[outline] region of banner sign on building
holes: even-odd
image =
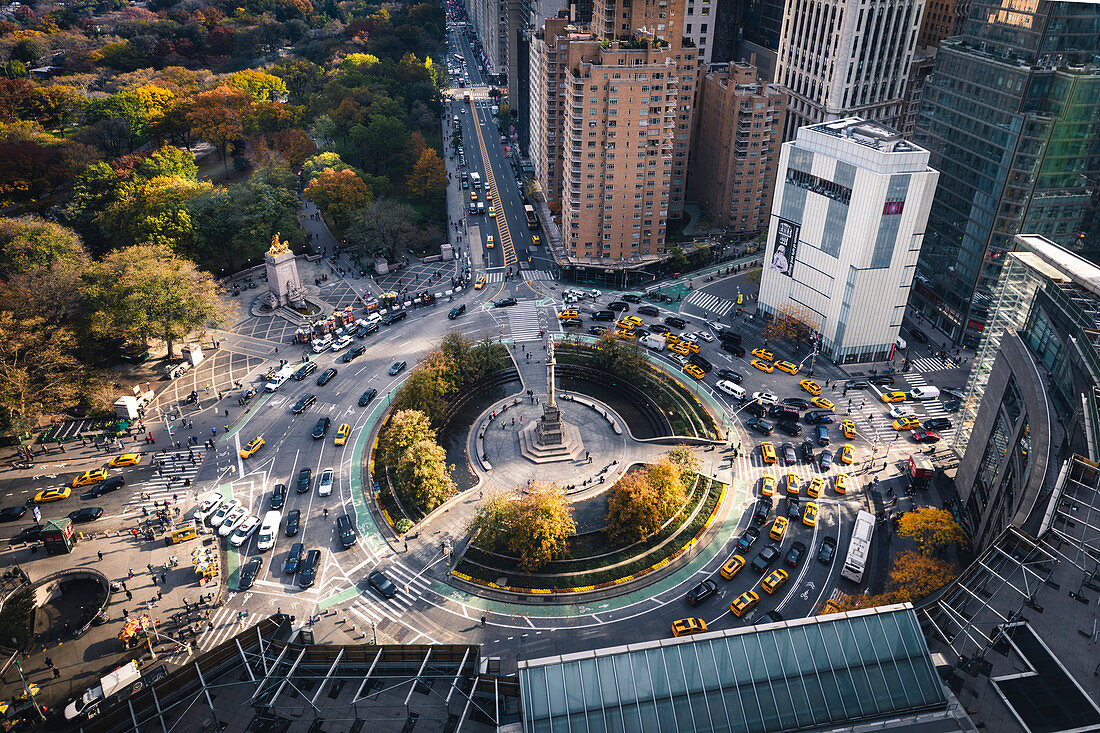
[[[771,263],[771,269],[781,273],[789,277],[793,277],[793,267],[795,262],[800,226],[796,223],[780,218],[777,225],[776,244]]]

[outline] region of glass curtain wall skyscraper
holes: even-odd
[[[1043,0],[1003,0],[999,2],[972,1],[963,35],[941,42],[932,75],[926,83],[913,141],[932,152],[931,166],[941,173],[914,284],[912,303],[955,341],[973,345],[984,328],[1000,269],[1017,233],[1041,235],[1093,261],[1100,260],[1096,213],[1100,160],[1100,4]]]

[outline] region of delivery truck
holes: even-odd
[[[96,685],[90,688],[79,698],[70,702],[63,713],[68,721],[81,716],[94,717],[104,704],[111,704],[140,689],[141,674],[135,661],[131,661],[102,677]]]

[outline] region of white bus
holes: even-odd
[[[857,583],[861,582],[869,556],[876,520],[873,514],[860,510],[857,515],[850,544],[841,573],[842,577]]]

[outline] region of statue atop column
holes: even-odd
[[[550,338],[547,350],[547,365],[548,395],[543,407],[543,415],[540,420],[538,429],[537,442],[542,446],[559,445],[564,442],[564,430],[560,411],[556,404],[555,395],[555,360],[553,340]]]
[[[290,304],[299,307],[304,306],[306,292],[300,281],[295,258],[286,240],[280,240],[279,233],[274,233],[269,250],[265,254],[265,260],[269,291],[267,299],[272,308]]]

